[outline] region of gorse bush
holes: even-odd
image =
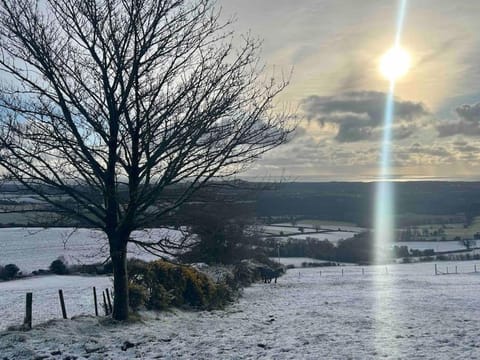
[[[148,299],[148,292],[146,288],[142,285],[134,283],[130,283],[129,286],[129,304],[132,309],[135,310],[145,305]]]
[[[140,260],[131,260],[128,264],[129,276],[130,302],[130,306],[134,309],[144,306],[148,309],[160,310],[172,306],[182,307],[184,306],[201,309],[211,309],[220,307],[224,305],[232,299],[232,292],[226,285],[214,283],[212,280],[202,273],[188,266],[177,265],[160,260],[148,263]]]

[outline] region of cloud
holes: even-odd
[[[326,124],[334,124],[338,126],[338,131],[335,139],[340,142],[354,142],[378,138],[377,132],[383,125],[386,94],[382,92],[370,91],[351,91],[339,95],[329,96],[311,96],[303,100],[302,107],[308,119],[318,121],[322,126]],[[414,121],[423,116],[430,114],[423,103],[418,102],[402,101],[396,98],[394,106],[395,110],[396,124],[393,129],[395,139],[403,139],[409,137],[415,132],[416,128]]]
[[[440,43],[435,47],[433,48],[418,60],[416,66],[424,66],[431,62],[437,61],[445,57],[446,53],[456,50],[459,42],[464,40],[464,36],[457,35],[459,36],[452,37]]]
[[[455,135],[478,136],[480,135],[480,103],[472,105],[466,104],[459,106],[455,109],[456,116],[457,114],[457,119],[439,124],[437,127],[438,135],[441,137],[446,137]]]
[[[456,112],[461,119],[466,121],[473,122],[479,122],[480,120],[480,103],[476,103],[478,104],[472,105],[465,104],[456,108]]]

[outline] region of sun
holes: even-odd
[[[383,76],[390,81],[394,81],[402,77],[407,73],[411,66],[411,57],[409,53],[405,50],[399,46],[395,46],[388,50],[382,57],[380,61],[380,70]]]

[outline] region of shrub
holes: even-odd
[[[138,310],[140,307],[145,306],[148,298],[148,291],[144,286],[137,284],[133,283],[129,283],[129,303],[130,307],[134,310]]]
[[[246,286],[254,282],[260,278],[259,274],[256,272],[254,270],[247,261],[242,261],[235,267],[234,272],[234,278],[236,282],[242,286]]]
[[[66,265],[63,259],[59,258],[59,259],[54,260],[51,264],[49,268],[52,273],[59,275],[64,275],[68,273],[68,270]]]
[[[166,308],[171,305],[178,306],[187,306],[202,309],[207,309],[216,308],[224,304],[231,299],[231,292],[226,285],[216,284],[204,274],[190,267],[168,263],[160,260],[149,263],[139,260],[131,260],[128,265],[129,273],[129,285],[134,294],[130,302],[131,307],[134,309],[144,305],[149,309],[161,310]]]
[[[233,301],[234,299],[234,292],[232,287],[231,287],[227,284],[216,284],[215,292],[215,296],[212,298],[211,305],[212,308],[220,308],[224,306],[224,305]]]
[[[163,285],[159,284],[152,288],[152,290],[147,304],[149,309],[162,310],[167,308],[171,305],[174,298],[171,292],[167,291]]]
[[[0,265],[0,278],[3,280],[10,280],[16,277],[19,273],[19,268],[14,264],[8,264],[4,267],[1,267]]]

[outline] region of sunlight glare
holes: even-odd
[[[407,73],[411,66],[411,57],[409,53],[405,50],[399,46],[394,46],[383,55],[380,62],[380,70],[383,76],[390,81],[394,81],[402,77]]]

